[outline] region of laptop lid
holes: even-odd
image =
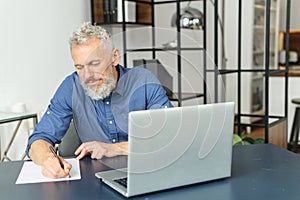
[[[129,113],[129,148],[128,157],[127,180],[127,188],[125,192],[118,191],[122,193],[126,196],[132,196],[151,192],[166,189],[202,182],[228,177],[231,175],[232,139],[234,119],[234,102],[225,103],[211,104],[142,111],[137,111]],[[113,175],[109,174],[110,179],[114,180]],[[120,173],[124,177],[124,172]],[[106,176],[110,172],[105,172]],[[98,173],[98,177],[102,177]]]

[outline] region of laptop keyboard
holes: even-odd
[[[116,182],[126,188],[127,188],[127,177],[119,179],[117,179],[113,180]]]

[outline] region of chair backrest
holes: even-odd
[[[79,140],[77,132],[74,126],[73,122],[71,122],[70,125],[69,129],[67,130],[66,134],[62,140],[63,141],[59,144],[58,149],[59,155],[63,157],[74,157],[74,153],[75,151],[79,145]]]

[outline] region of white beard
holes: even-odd
[[[84,83],[82,82],[83,87],[87,95],[91,97],[94,100],[101,100],[105,98],[110,95],[110,94],[112,90],[115,86],[115,80],[112,73],[109,73],[107,77],[105,78],[103,78],[103,83],[101,87],[96,90],[89,87]]]

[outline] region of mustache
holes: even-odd
[[[90,82],[100,81],[104,79],[102,78],[97,78],[91,77],[84,81],[85,85],[86,84]]]

